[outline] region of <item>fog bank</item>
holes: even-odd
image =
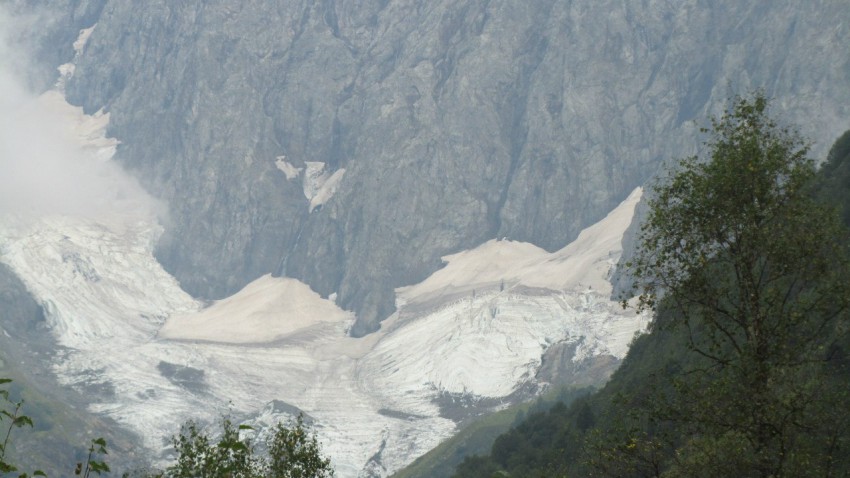
[[[106,136],[109,114],[101,112],[86,116],[81,109],[68,104],[61,89],[60,72],[57,70],[57,86],[46,92],[33,92],[26,83],[29,57],[25,46],[17,41],[16,20],[5,7],[0,7],[0,213],[28,217],[57,214],[91,217],[99,217],[142,213],[146,215],[156,214],[161,208],[142,188],[111,159],[119,142]],[[67,64],[63,71],[68,74]]]

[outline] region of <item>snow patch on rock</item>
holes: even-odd
[[[310,200],[315,197],[327,179],[329,175],[326,169],[326,164],[322,162],[309,161],[304,163],[305,165],[305,169],[303,181],[303,189],[305,197]]]
[[[309,212],[313,212],[317,207],[321,206],[331,199],[338,189],[343,177],[345,173],[345,169],[339,169],[331,174],[326,168],[326,164],[322,162],[305,162],[305,170],[303,182],[304,193],[306,198],[310,201]]]
[[[313,197],[311,198],[309,211],[312,212],[318,207],[324,205],[335,194],[338,189],[346,170],[344,169],[339,169],[327,178]]]
[[[97,24],[96,23],[90,27],[80,30],[78,37],[73,44],[73,49],[77,55],[82,54],[83,50],[89,39]]]
[[[65,86],[67,82],[75,73],[76,63],[81,55],[89,39],[97,24],[95,24],[88,28],[80,30],[78,37],[73,44],[73,48],[75,52],[74,58],[71,62],[63,64],[57,68],[60,74],[55,86],[57,90],[64,92]]]
[[[303,169],[304,168],[298,168],[293,165],[285,160],[285,156],[278,156],[275,161],[275,165],[279,170],[283,172],[286,177],[288,181],[291,180],[296,179]]]

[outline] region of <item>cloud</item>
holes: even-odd
[[[26,216],[54,214],[98,217],[106,215],[155,215],[161,207],[111,158],[119,142],[106,136],[109,114],[84,115],[82,109],[67,104],[61,91],[53,90],[38,94],[30,90],[26,84],[27,56],[21,44],[14,44],[14,18],[0,6],[0,214],[13,214]]]

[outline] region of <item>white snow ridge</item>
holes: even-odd
[[[90,411],[107,415],[140,434],[154,453],[161,451],[163,440],[185,419],[214,420],[230,401],[234,413],[265,423],[299,409],[313,417],[321,443],[340,477],[387,476],[455,433],[457,423],[442,416],[437,399],[445,393],[490,398],[507,397],[526,384],[535,383],[543,352],[552,344],[583,337],[574,360],[605,354],[622,358],[632,337],[645,326],[646,320],[608,300],[611,288],[606,278],[621,252],[620,242],[641,192],[637,190],[601,222],[584,230],[572,244],[551,254],[533,245],[509,241],[489,241],[475,249],[446,256],[447,266],[422,282],[397,289],[398,310],[377,333],[358,339],[345,335],[355,317],[293,279],[262,276],[231,297],[205,307],[187,295],[156,261],[151,251],[162,229],[156,222],[156,205],[116,168],[96,169],[100,196],[71,209],[33,208],[31,214],[0,210],[0,261],[11,267],[45,308],[53,335],[70,352],[54,357],[53,367],[61,383],[77,388],[104,382],[113,385],[115,394],[94,399]],[[107,164],[116,144],[101,134],[109,117],[90,118],[77,109],[59,105],[66,112],[62,134],[75,136],[79,147],[61,161],[78,164]],[[331,196],[344,171],[329,175],[316,164],[307,163],[305,194],[320,203]],[[172,370],[194,370],[191,380],[175,380]],[[24,144],[8,154],[29,154]],[[110,207],[88,207],[104,202]]]

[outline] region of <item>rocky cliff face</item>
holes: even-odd
[[[597,2],[461,0],[186,1],[150,0],[142,8],[133,2],[96,0],[73,3],[71,30],[84,18],[97,24],[68,84],[69,99],[92,111],[104,108],[111,113],[110,134],[122,141],[117,158],[171,207],[158,258],[191,294],[212,299],[228,295],[267,272],[299,278],[359,315],[353,334],[369,333],[394,310],[394,287],[417,282],[441,266],[440,257],[500,237],[532,242],[552,251],[564,245],[657,171],[664,159],[691,153],[697,142],[693,123],[720,107],[729,95],[760,86],[824,149],[848,125],[850,92],[850,9],[838,2],[765,2],[747,6],[737,2]]]

